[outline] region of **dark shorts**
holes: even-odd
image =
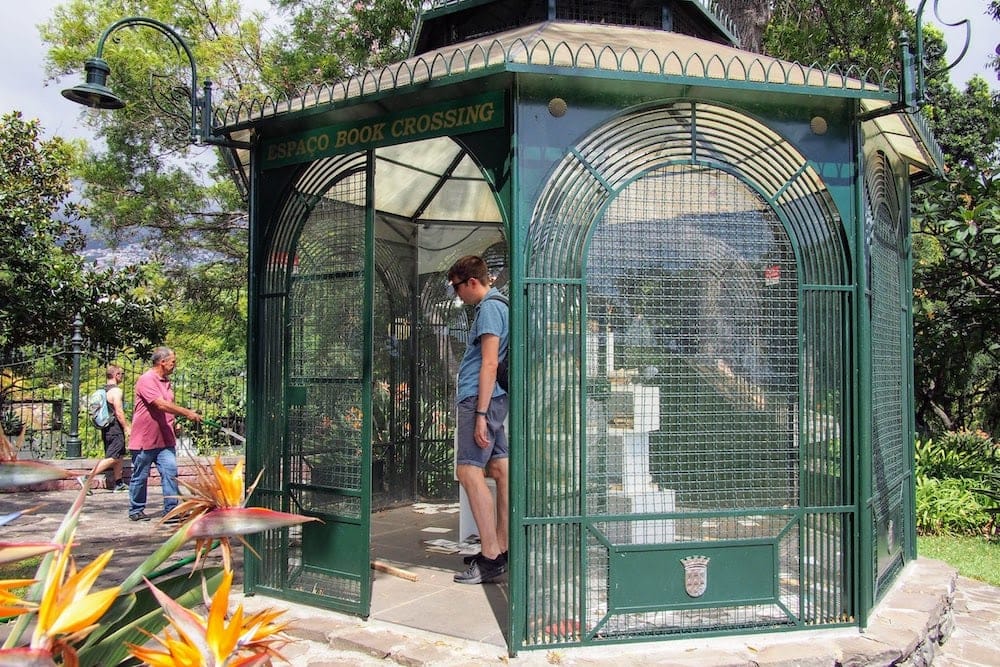
[[[102,431],[102,437],[104,444],[105,456],[118,459],[123,457],[125,453],[125,436],[120,423],[116,419],[112,424]]]
[[[487,410],[487,418],[488,431],[493,441],[492,447],[482,448],[475,442],[476,397],[470,397],[457,404],[457,438],[456,442],[457,452],[456,463],[460,464],[473,465],[484,469],[491,459],[509,457],[508,444],[504,424],[509,408],[508,395],[502,395],[492,399]]]

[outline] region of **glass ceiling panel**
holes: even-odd
[[[446,137],[440,137],[423,141],[377,148],[376,155],[375,203],[377,211],[413,221],[430,220],[476,222],[499,222],[499,213],[491,190],[480,169],[459,144]]]
[[[428,220],[457,221],[500,222],[499,210],[491,190],[484,182],[455,179],[451,179],[443,184],[441,189],[421,217]]]
[[[375,191],[375,206],[377,211],[394,215],[406,219],[414,219],[418,209],[441,180],[440,176],[420,172],[399,164],[378,162],[376,166]]]

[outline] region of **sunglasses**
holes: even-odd
[[[466,279],[456,283],[449,283],[449,285],[453,291],[457,292],[459,287],[464,284],[468,282],[469,278]]]

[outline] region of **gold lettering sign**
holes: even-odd
[[[381,118],[367,123],[331,126],[282,138],[262,141],[262,169],[270,169],[291,164],[312,161],[326,156],[441,136],[477,131],[503,126],[504,93],[489,93],[473,98],[468,98]]]

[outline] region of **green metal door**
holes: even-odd
[[[264,446],[261,455],[264,476],[255,496],[259,503],[319,519],[254,542],[262,550],[260,571],[248,569],[248,586],[276,596],[365,616],[369,615],[371,595],[369,543],[371,503],[371,319],[372,287],[371,156],[362,153],[315,162],[300,174],[277,217],[267,255],[271,264],[281,264],[281,277],[258,295],[262,317],[283,322],[283,328],[270,326],[254,345],[265,352],[263,374],[271,380],[258,390],[276,402],[280,377],[282,411],[265,415],[264,426],[275,439]]]
[[[289,358],[287,384],[289,463],[289,493],[295,509],[321,520],[303,525],[300,577],[309,582],[309,591],[329,597],[332,605],[367,616],[370,604],[371,582],[369,572],[370,470],[371,456],[369,419],[370,407],[370,337],[368,257],[371,251],[367,239],[366,173],[356,173],[338,182],[313,209],[298,240],[299,265],[293,275],[290,290],[288,332]]]

